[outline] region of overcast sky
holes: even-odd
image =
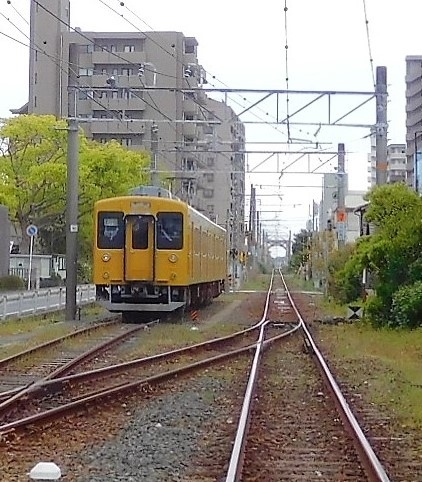
[[[422,3],[418,0],[403,0],[399,2],[380,0],[287,0],[287,30],[289,89],[300,90],[373,91],[373,84],[364,11],[366,5],[370,44],[374,66],[387,65],[389,98],[388,111],[390,142],[405,143],[405,56],[422,54],[422,38],[421,31]],[[157,0],[153,2],[130,0],[122,7],[119,0],[71,0],[71,25],[86,30],[108,31],[161,30],[181,31],[187,36],[195,36],[199,42],[198,55],[212,85],[243,89],[286,89],[285,24],[284,0],[264,0],[256,2],[217,0],[210,2]],[[257,192],[271,196],[260,196],[258,207],[283,210],[277,216],[278,222],[268,221],[267,229],[295,232],[304,227],[312,200],[320,201],[321,193],[321,175],[284,174],[281,179],[277,172],[299,156],[273,156],[265,162],[269,154],[248,156],[248,167],[255,172],[247,177],[248,190],[251,183],[262,186]],[[366,160],[370,147],[367,128],[323,128],[317,133],[315,127],[291,127],[291,137],[333,143],[323,147],[334,151],[340,141],[346,143],[346,163],[351,189],[365,189],[367,185]],[[8,117],[10,108],[19,107],[27,101],[28,79],[28,48],[0,35],[1,67],[0,84],[0,117]],[[0,8],[0,31],[27,44],[28,40],[7,19],[29,34],[29,27],[18,14],[29,20],[29,0],[12,0],[10,5],[2,0]],[[247,125],[247,139],[251,142],[268,142],[262,149],[284,150],[286,146],[278,143],[287,141],[286,128]],[[362,124],[375,123],[375,101],[351,117],[350,121]],[[290,171],[313,169],[329,157],[321,156],[320,160],[301,158]],[[274,103],[263,103],[250,113],[268,121],[274,114]],[[231,98],[231,105],[238,113],[258,98],[238,95]],[[299,120],[324,120],[326,103],[302,116]],[[337,106],[339,116],[358,103],[350,98]],[[310,98],[290,98],[290,113]],[[333,159],[316,172],[332,172],[337,161]],[[255,174],[258,170],[271,171],[273,175]],[[280,106],[281,115],[286,114],[286,104]],[[267,213],[263,218],[275,218],[275,214]],[[108,4],[119,13],[114,13],[103,4]],[[295,188],[281,187],[286,185],[303,186]],[[303,147],[292,145],[290,150]]]

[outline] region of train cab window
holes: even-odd
[[[98,212],[98,229],[97,244],[99,249],[122,249],[124,246],[124,220],[122,212]]]
[[[180,213],[167,213],[163,212],[157,214],[157,249],[171,249],[178,250],[183,248],[183,215]]]
[[[148,249],[148,218],[143,216],[139,216],[132,220],[132,247],[135,249]]]

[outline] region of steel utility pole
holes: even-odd
[[[67,321],[76,320],[76,297],[77,275],[77,247],[78,225],[78,176],[79,150],[78,127],[78,121],[75,117],[68,119],[67,177],[66,196],[66,302],[65,317]]]
[[[376,68],[376,87],[375,91],[376,95],[376,185],[387,184],[387,133],[388,129],[387,118],[387,71],[385,66],[381,66]]]
[[[159,183],[157,169],[158,142],[158,126],[154,121],[151,127],[151,153],[152,151],[151,158],[151,182],[152,186],[159,186]]]
[[[338,146],[338,164],[337,175],[338,179],[337,184],[337,227],[338,245],[339,247],[344,246],[345,242],[346,224],[347,220],[345,202],[345,145],[341,142]]]

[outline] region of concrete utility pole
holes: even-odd
[[[154,122],[151,127],[151,150],[152,154],[151,159],[151,182],[152,186],[159,186],[159,182],[157,170],[157,166],[158,144],[158,125]]]
[[[345,198],[345,145],[341,142],[338,146],[338,164],[337,175],[338,179],[337,184],[337,229],[338,243],[339,247],[344,246],[345,242],[346,225],[347,219],[346,213]]]
[[[76,298],[77,276],[77,247],[78,225],[78,179],[79,173],[78,171],[79,157],[78,121],[75,117],[68,119],[68,140],[67,163],[66,209],[66,302],[65,317],[67,321],[76,320]]]
[[[385,66],[376,67],[376,87],[375,91],[376,95],[376,185],[387,184],[387,133],[388,129],[387,118],[387,71]]]

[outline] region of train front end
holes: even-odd
[[[186,220],[188,217],[186,204],[178,200],[164,197],[133,195],[98,201],[95,206],[95,231],[93,268],[93,277],[97,292],[97,300],[111,312],[121,312],[127,315],[142,312],[156,313],[171,312],[183,307],[186,303],[187,267],[189,255]]]

